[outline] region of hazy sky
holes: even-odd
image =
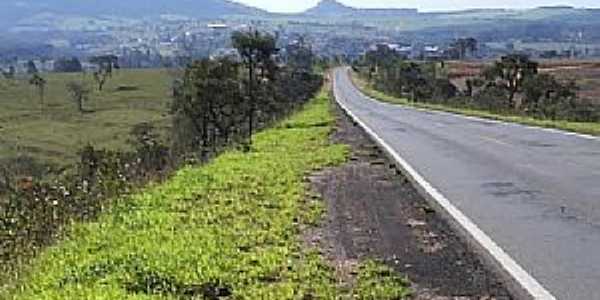
[[[600,0],[343,0],[339,1],[352,6],[361,7],[389,7],[412,8],[418,8],[421,10],[453,10],[471,8],[527,8],[539,6],[560,5],[569,5],[577,7],[600,7]],[[315,5],[320,0],[236,0],[236,1],[263,8],[270,11],[285,12],[298,12]]]

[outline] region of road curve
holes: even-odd
[[[374,101],[360,93],[352,83],[345,68],[339,68],[334,71],[334,90],[337,100],[341,104],[400,156],[427,182],[484,233],[529,275],[556,299],[573,300],[589,300],[600,299],[600,180],[600,139],[563,132],[416,109]]]

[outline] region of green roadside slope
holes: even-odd
[[[300,112],[276,126],[255,135],[253,149],[247,153],[232,150],[221,155],[207,165],[182,169],[166,182],[149,187],[142,192],[119,200],[94,223],[74,224],[63,241],[45,251],[36,259],[19,287],[0,297],[10,299],[317,299],[338,299],[342,295],[360,299],[399,299],[407,294],[404,281],[383,267],[367,262],[363,265],[354,291],[343,290],[334,272],[317,249],[309,249],[302,241],[302,231],[318,223],[324,211],[322,200],[308,192],[306,177],[314,170],[343,163],[349,151],[348,146],[331,144],[328,137],[334,125],[330,100],[325,91],[314,99]]]

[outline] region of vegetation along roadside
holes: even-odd
[[[205,166],[184,168],[166,182],[120,200],[95,222],[75,224],[69,231],[69,238],[42,253],[35,261],[26,280],[9,299],[149,299],[153,297],[168,299],[218,298],[229,296],[239,299],[333,299],[345,293],[361,299],[400,299],[408,294],[404,280],[378,265],[368,262],[361,268],[356,290],[341,290],[333,271],[316,249],[305,249],[300,237],[303,229],[318,223],[323,213],[323,206],[319,198],[307,196],[306,175],[314,170],[344,162],[348,153],[347,145],[330,144],[328,138],[334,123],[327,94],[323,92],[308,104],[303,111],[269,129],[255,135],[252,151],[246,152],[232,150],[224,153]]]
[[[161,182],[182,166],[207,162],[225,150],[243,146],[244,150],[250,150],[252,132],[268,127],[302,107],[322,87],[322,77],[307,70],[299,77],[300,69],[274,65],[272,58],[274,36],[261,32],[250,32],[234,36],[234,40],[241,40],[239,52],[253,59],[240,62],[228,58],[204,59],[187,63],[184,69],[170,70],[175,76],[171,91],[173,99],[165,101],[169,114],[163,118],[173,124],[167,128],[158,128],[149,122],[123,124],[125,145],[104,148],[105,144],[80,144],[83,148],[69,148],[70,152],[77,160],[57,170],[46,166],[43,159],[25,156],[5,162],[0,160],[0,290],[18,280],[22,268],[46,247],[61,239],[71,223],[93,221],[107,209],[118,196],[134,193],[147,184]],[[48,101],[43,101],[44,117],[53,118],[58,111],[47,109]],[[145,83],[165,79],[155,73],[146,73]],[[100,69],[112,70],[114,63],[108,58],[100,63]],[[85,116],[96,115],[98,111],[85,111]],[[110,93],[108,83],[100,94]],[[116,75],[110,82],[119,79]]]
[[[389,53],[380,53],[373,49],[364,59],[353,66],[352,78],[357,87],[370,97],[386,102],[414,107],[448,112],[496,120],[549,128],[553,128],[593,135],[600,135],[600,106],[578,98],[576,82],[560,79],[550,74],[540,73],[538,63],[525,56],[515,54],[506,56],[483,69],[479,75],[465,79],[464,89],[451,80],[449,63],[439,62],[410,62]]]

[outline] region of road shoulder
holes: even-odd
[[[337,108],[337,128],[331,138],[333,142],[350,145],[352,153],[349,162],[341,166],[326,169],[313,176],[311,180],[313,188],[325,198],[328,213],[327,221],[317,239],[341,273],[356,262],[371,259],[381,261],[398,272],[407,276],[413,285],[415,299],[467,299],[513,299],[503,284],[482,262],[451,228],[442,217],[435,212],[413,187],[407,178],[403,176],[361,129],[354,124]]]

